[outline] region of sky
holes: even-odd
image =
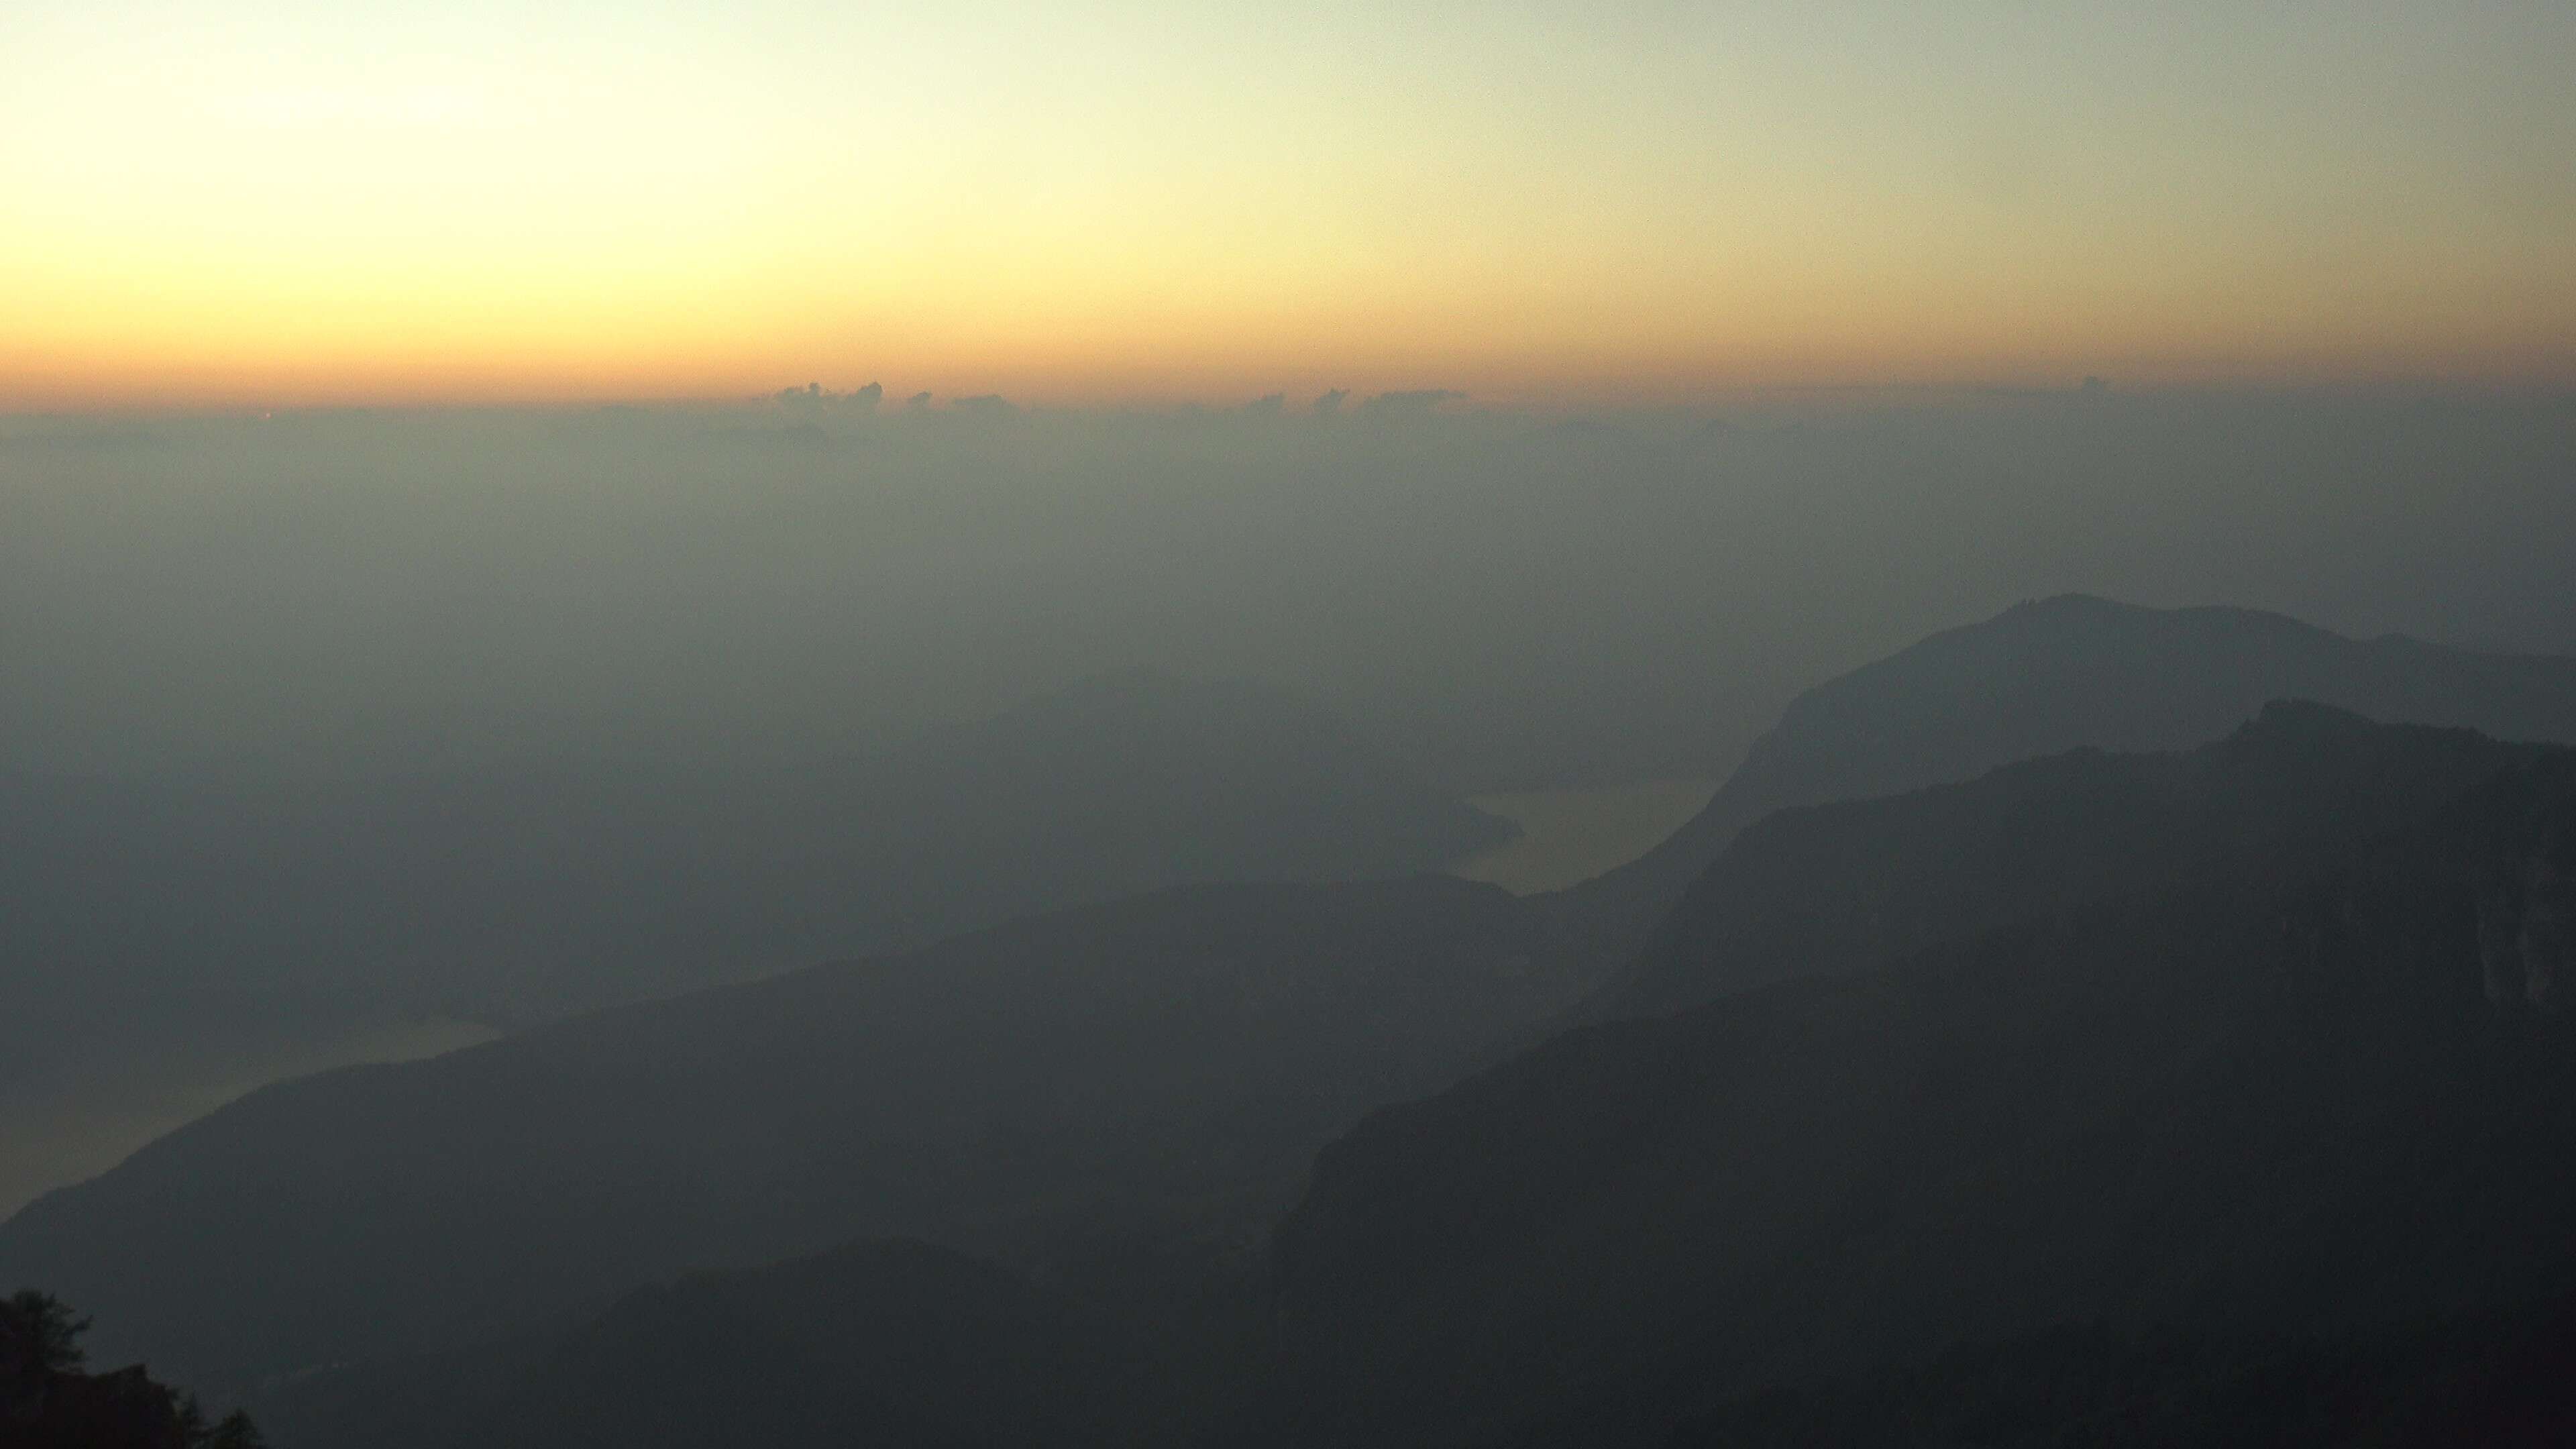
[[[1684,403],[1747,388],[2069,383],[2095,373],[2129,386],[2412,384],[2564,388],[2576,377],[2576,8],[2561,3],[1779,4],[940,4],[539,0],[100,0],[0,10],[0,410],[744,397],[810,378],[1069,406],[1443,386],[1487,402]]]

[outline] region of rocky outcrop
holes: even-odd
[[[2562,999],[2576,941],[2576,875],[2554,860],[2535,857],[2499,873],[2479,889],[2477,905],[2478,941],[2487,999],[2500,1004],[2521,1004],[2542,1010],[2554,1010]]]

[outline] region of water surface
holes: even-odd
[[[333,1032],[280,1039],[275,1035],[179,1050],[141,1048],[106,1059],[91,1057],[76,1071],[49,1071],[0,1082],[0,1221],[45,1192],[97,1176],[158,1137],[268,1083],[338,1067],[422,1058],[494,1038],[499,1032],[478,1023],[436,1017],[419,1020],[380,1022]]]
[[[1708,779],[1663,779],[1602,788],[1560,790],[1478,797],[1470,803],[1518,824],[1522,833],[1453,867],[1451,873],[1468,879],[1492,882],[1520,894],[1557,889],[1591,878],[1646,853],[1704,807],[1718,784]]]

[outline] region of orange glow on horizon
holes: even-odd
[[[813,377],[1070,405],[1241,398],[1281,389],[1448,387],[1491,401],[1669,401],[1762,386],[2063,383],[2095,373],[2142,385],[2404,383],[2576,387],[2576,111],[2552,99],[2576,60],[2576,13],[2393,8],[2373,27],[2332,28],[2216,4],[2174,8],[2149,37],[2109,15],[1974,15],[1858,4],[1617,18],[1551,2],[1458,18],[1336,10],[996,7],[901,23],[765,0],[719,14],[636,15],[583,0],[523,7],[259,0],[206,12],[158,0],[106,0],[94,11],[0,16],[0,410],[734,397]]]

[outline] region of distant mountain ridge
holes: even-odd
[[[1885,965],[1930,946],[2110,899],[2275,875],[2293,860],[2317,869],[2416,821],[2507,761],[2536,757],[2539,746],[2502,745],[2467,730],[2394,729],[2313,702],[2277,701],[2216,743],[2173,753],[2110,753],[2089,749],[2013,763],[1966,782],[1864,800],[1780,810],[1745,830],[1693,884],[1636,959],[1589,1004],[1588,1016],[1648,1015],[1680,1010],[1776,980],[1849,973]]]
[[[1961,821],[1970,858],[1996,808],[2044,778],[2100,813],[2103,835],[2143,861],[2131,891],[2034,889],[2023,914],[1974,907],[1909,934],[1901,957],[1818,976],[1781,961],[1757,984],[1687,1010],[1576,1029],[1433,1098],[1380,1111],[1321,1154],[1308,1196],[1277,1232],[1275,1261],[1290,1443],[1435,1445],[1654,1444],[1681,1420],[1768,1385],[1806,1383],[2072,1323],[2258,1336],[2328,1332],[2575,1291],[2576,1032],[2560,1006],[2576,954],[2576,753],[2364,721],[2295,705],[2198,754],[2252,764],[2233,788],[2264,789],[2270,764],[2314,753],[2327,767],[2288,777],[2274,828],[2202,836],[2237,848],[2205,873],[2152,863],[2194,832],[2137,828],[2139,758],[2085,752],[1882,803]],[[1798,812],[1864,857],[1883,822],[1869,805]],[[1925,828],[1908,845],[1939,852],[1941,832]]]
[[[1028,913],[1193,882],[1382,879],[1436,870],[1508,835],[1510,827],[1429,784],[1325,711],[1264,687],[1143,671],[1093,678],[884,754],[774,770],[578,763],[485,776],[365,780],[280,793],[205,781],[164,785],[0,779],[0,1005],[76,978],[90,996],[109,985],[365,987],[426,1008],[522,1021],[867,952],[914,946]]]
[[[1562,894],[1563,903],[1625,944],[1669,907],[1741,831],[1780,808],[1870,798],[1969,779],[2002,765],[2082,747],[2124,751],[2169,751],[2216,739],[2276,698],[2315,701],[2383,721],[2471,728],[2499,739],[2576,743],[2576,658],[2479,653],[2393,635],[2358,641],[2279,614],[2220,605],[2165,610],[2070,593],[2020,604],[1984,621],[1944,631],[1807,691],[1794,700],[1697,817],[1641,859]]]
[[[2559,1015],[2576,855],[2576,756],[2460,730],[2377,724],[2278,685],[2300,671],[2427,712],[2478,710],[2549,733],[2576,665],[2348,639],[2247,610],[2157,611],[2073,597],[2028,605],[1812,690],[1695,825],[1631,870],[1543,899],[1433,878],[1180,888],[1035,916],[910,951],[583,1017],[427,1063],[314,1077],[261,1092],[0,1225],[0,1279],[58,1285],[154,1356],[211,1385],[430,1383],[424,1363],[506,1341],[575,1353],[512,1383],[514,1427],[568,1423],[624,1363],[675,1363],[660,1282],[711,1267],[734,1304],[794,1299],[793,1260],[981,1293],[1002,1333],[1104,1259],[1226,1265],[1217,1290],[1274,1292],[1213,1348],[1247,1443],[1641,1443],[1744,1392],[2100,1318],[2234,1332],[2500,1301],[2517,1266],[2576,1290],[2576,1260],[2532,1226],[2576,1215],[2576,1167],[2549,1154],[2576,1130],[2576,1062]],[[1195,800],[1123,772],[1186,756],[1212,777],[1267,711],[1204,699],[1213,751],[1117,724],[1132,686],[1114,680],[993,721],[884,775],[885,800],[1003,799],[1053,788],[1099,830],[929,842],[887,878],[961,858],[1050,870],[1093,843],[1112,865]],[[1405,779],[1305,754],[1296,729],[1262,750],[1286,797]],[[846,799],[820,784],[781,792],[782,839],[830,828]],[[2183,751],[2123,753],[2257,692]],[[1139,745],[1073,766],[1048,741],[1124,733]],[[885,1237],[935,1242],[922,1259],[871,1257]],[[976,1441],[945,1409],[906,1428]],[[1622,943],[1624,968],[1557,1031]],[[1975,762],[2073,734],[2072,751]],[[1275,828],[1282,853],[1343,848]],[[792,850],[727,863],[757,880]],[[1213,842],[1192,859],[1252,870]],[[2391,1195],[2420,1178],[2450,1198]]]
[[[902,956],[838,964],[578,1018],[423,1062],[331,1072],[266,1088],[156,1142],[97,1180],[41,1198],[0,1227],[0,1281],[43,1283],[96,1308],[111,1352],[133,1343],[198,1384],[234,1389],[338,1360],[453,1346],[518,1331],[689,1266],[749,1265],[865,1237],[913,1236],[1026,1264],[1086,1253],[1092,1238],[1196,1238],[1244,1254],[1296,1193],[1312,1151],[1372,1106],[1438,1088],[1501,1040],[1562,1008],[1580,984],[1551,974],[1535,910],[1499,889],[1436,876],[1343,885],[1195,886],[1027,919]]]
[[[1432,1096],[1381,1108],[1324,1150],[1262,1265],[1158,1248],[1102,1273],[1063,1260],[1035,1281],[938,1251],[859,1243],[821,1259],[676,1282],[477,1360],[399,1359],[318,1377],[259,1407],[321,1449],[711,1443],[755,1420],[785,1444],[834,1442],[824,1421],[879,1423],[895,1445],[960,1417],[885,1415],[881,1355],[863,1347],[933,1290],[955,1306],[919,1331],[960,1356],[920,1372],[924,1404],[980,1373],[1002,1415],[1046,1411],[1049,1443],[1508,1446],[1752,1443],[2052,1443],[2119,1413],[2140,1432],[2108,1443],[2204,1442],[2211,1427],[2385,1425],[2419,1445],[2445,1412],[2499,1424],[2547,1403],[2547,1373],[2569,1359],[2562,1311],[2525,1323],[2521,1299],[2576,1293],[2576,1254],[2559,1227],[2576,1208],[2576,1038],[2561,1007],[2576,955],[2576,752],[2367,720],[2291,701],[2201,749],[2164,756],[2081,751],[1890,799],[1784,813],[1741,844],[1796,825],[1777,883],[1882,849],[1933,861],[1857,912],[1904,930],[1799,941],[1755,923],[1726,960],[1842,952],[1833,970],[1759,969],[1704,1006],[1572,1030]],[[1426,920],[1400,961],[1460,925]]]

